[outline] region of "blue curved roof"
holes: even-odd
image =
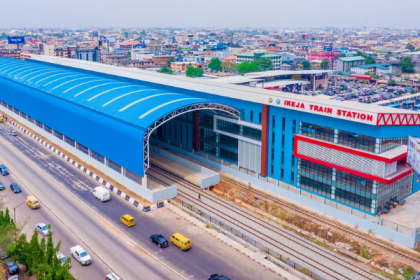
[[[0,58],[0,77],[6,78],[13,81],[33,88],[96,111],[140,127],[146,129],[156,121],[167,114],[173,111],[183,107],[195,104],[212,102],[209,100],[195,97],[182,94],[121,81],[43,64],[6,58]]]

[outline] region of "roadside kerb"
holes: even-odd
[[[109,221],[104,218],[104,217],[94,210],[92,208],[70,191],[54,178],[40,167],[28,157],[7,141],[3,141],[8,145],[20,153],[51,179],[71,195],[84,205],[95,214],[103,220],[108,222],[111,226],[133,244],[141,249],[154,259],[182,278],[187,279],[186,277],[182,275],[174,269],[160,260],[156,257],[150,252],[140,245],[133,240]],[[55,216],[76,236],[92,251],[106,264],[114,271],[118,272],[108,263],[93,249],[76,233],[56,214],[52,210],[49,206],[36,196],[33,190],[24,184],[15,173],[9,170],[9,172],[13,174],[20,182],[24,186],[42,202],[42,204],[46,206],[51,212]],[[120,275],[119,273],[116,274]]]
[[[164,206],[165,204],[164,202],[160,202],[149,206],[145,206],[140,203],[129,196],[125,193],[121,191],[116,187],[112,185],[79,163],[75,161],[59,150],[52,146],[48,143],[35,135],[17,123],[11,120],[8,120],[11,124],[17,127],[26,134],[28,135],[64,159],[69,163],[73,165],[77,168],[109,189],[110,191],[115,193],[123,198],[135,207],[140,208],[144,212],[146,212],[157,209]]]
[[[313,279],[281,262],[275,258],[264,253],[261,257],[261,250],[255,247],[249,243],[238,238],[234,235],[224,230],[216,224],[202,218],[196,213],[182,206],[173,200],[170,201],[172,202],[167,204],[167,208],[177,214],[184,218],[184,219],[201,228],[238,251],[252,259],[261,265],[267,268],[287,280],[293,280],[297,279],[308,280],[313,280]],[[214,230],[205,227],[208,223]]]

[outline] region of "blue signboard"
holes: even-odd
[[[24,37],[9,37],[8,40],[8,44],[24,44],[25,42]]]
[[[333,51],[332,50],[332,46],[323,46],[323,50],[329,52]]]

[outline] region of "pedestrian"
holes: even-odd
[[[249,182],[249,192],[251,189],[251,182]]]
[[[198,199],[201,200],[201,196],[202,195],[198,194]]]

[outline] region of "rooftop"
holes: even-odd
[[[149,83],[156,84],[156,87],[164,86],[197,92],[207,93],[212,95],[221,96],[252,102],[315,114],[322,115],[334,118],[373,125],[397,125],[390,122],[384,124],[378,122],[380,117],[382,120],[384,114],[408,115],[419,115],[419,113],[406,110],[368,104],[363,104],[356,102],[343,102],[336,100],[328,100],[284,92],[264,90],[260,88],[239,86],[230,84],[223,84],[217,80],[206,80],[194,79],[183,76],[162,74],[134,68],[127,68],[79,60],[29,54],[21,54],[22,58],[60,65],[68,67],[132,79]],[[319,74],[332,72],[327,70],[305,70],[299,71],[275,70],[265,72],[249,73],[244,77],[239,78],[249,78],[253,80],[260,78],[284,75]],[[333,110],[331,114],[311,109],[314,106],[319,106],[331,108]],[[298,108],[292,104],[299,103],[306,103],[305,108]],[[372,116],[372,118],[359,118],[362,114]],[[272,102],[277,99],[281,99],[281,103]]]
[[[373,68],[377,68],[385,70],[388,70],[391,65],[386,63],[380,63],[376,64],[372,64],[362,65],[356,66],[359,68],[366,69]]]
[[[344,61],[345,62],[357,61],[360,60],[365,60],[365,58],[360,56],[354,56],[352,57],[341,57],[337,59]]]

